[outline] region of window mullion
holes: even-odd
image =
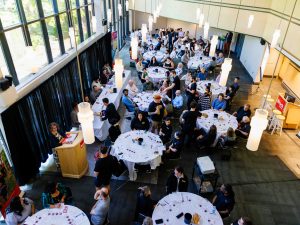
[[[85,7],[83,8],[85,8],[86,22],[88,37],[92,36],[91,35],[90,19],[89,15],[88,4],[87,0],[84,0]]]
[[[77,16],[78,26],[80,38],[80,42],[83,42],[84,41],[84,37],[83,32],[82,23],[80,9],[80,4],[79,0],[76,0],[76,10]]]
[[[32,43],[30,35],[26,18],[25,13],[22,2],[22,0],[16,0],[17,10],[19,15],[20,21],[22,25],[21,28],[25,43],[25,46],[32,46]]]
[[[55,14],[55,21],[57,29],[59,41],[60,50],[61,54],[64,54],[65,52],[64,41],[63,36],[62,29],[59,16],[59,12],[57,2],[57,0],[52,0],[53,6],[53,10]]]

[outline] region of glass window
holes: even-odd
[[[21,28],[18,28],[4,33],[8,42],[9,47],[14,63],[18,78],[20,82],[30,74],[35,73],[43,66],[47,64],[47,60],[45,48],[42,35],[41,30],[40,22],[37,22],[29,25],[29,29],[33,46],[31,47],[26,47],[25,44],[22,33]]]
[[[85,9],[83,8],[82,7],[80,11],[81,13],[82,26],[83,30],[84,40],[88,38],[89,36],[88,37],[87,27],[87,23]]]
[[[88,10],[89,14],[90,22],[91,34],[96,33],[96,18],[92,16],[92,6],[90,5],[88,6],[89,12]]]
[[[80,40],[79,28],[78,23],[78,19],[76,10],[73,10],[72,12],[72,16],[73,24],[75,32],[76,42],[77,44],[81,43]]]
[[[69,33],[69,27],[68,22],[67,15],[68,14],[64,13],[59,16],[60,18],[60,20],[63,36],[65,49],[66,51],[70,49],[71,49],[71,44],[69,35],[68,31]]]
[[[61,12],[66,10],[65,0],[57,0],[58,10]]]
[[[29,21],[34,20],[39,18],[38,12],[37,9],[36,2],[32,0],[22,0],[23,6],[25,12],[26,20]]]
[[[15,0],[8,0],[1,3],[1,0],[0,3],[0,17],[4,28],[12,25],[19,24],[20,22],[19,16],[18,14]]]
[[[1,44],[0,46],[0,69],[3,75],[4,77],[4,75],[8,75],[9,74],[5,59],[3,54]]]
[[[52,15],[54,13],[53,9],[52,0],[41,0],[44,13],[45,16]]]
[[[70,0],[71,5],[72,9],[75,9],[76,7],[76,0]]]
[[[47,28],[51,50],[53,58],[55,58],[60,55],[61,51],[60,53],[59,41],[57,29],[54,17],[52,17],[45,20],[47,27]]]

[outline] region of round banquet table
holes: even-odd
[[[152,82],[156,83],[161,81],[162,80],[166,78],[166,73],[168,70],[162,67],[150,67],[148,68],[147,69],[148,74],[149,78],[153,81]],[[156,71],[157,69],[157,73]]]
[[[204,67],[208,66],[212,60],[208,57],[201,55],[203,56],[197,55],[195,56],[190,58],[190,60],[189,60],[187,65],[189,69],[193,69],[195,70],[200,66],[201,68]],[[202,57],[202,60],[199,58]]]
[[[142,93],[138,93],[133,99],[133,100],[138,106],[139,110],[146,112],[147,112],[150,104],[153,100],[153,96],[156,94],[158,94],[165,98],[169,99],[167,100],[172,100],[166,95],[162,94],[159,92],[140,92]]]
[[[134,130],[121,134],[117,139],[112,147],[112,152],[110,153],[118,158],[118,160],[123,160],[123,161],[127,167],[129,172],[129,176],[130,180],[136,180],[137,176],[136,171],[135,173],[134,167],[135,163],[146,165],[150,163],[151,169],[156,169],[156,167],[160,165],[161,161],[161,157],[165,148],[161,140],[158,135],[152,133],[147,131],[138,130]],[[140,145],[137,140],[139,138],[143,138],[143,143]]]
[[[211,81],[205,80],[203,81],[198,81],[197,84],[197,91],[203,94],[205,93],[206,85],[209,83],[211,83],[211,89],[210,89],[212,93],[212,100],[216,98],[221,93],[225,94],[227,88],[220,85],[216,82],[212,80]]]
[[[165,55],[164,53],[160,51],[157,51],[153,50],[155,51],[148,51],[143,54],[143,58],[146,60],[151,61],[151,59],[154,55],[159,63],[160,62],[161,62]]]
[[[221,217],[217,210],[215,210],[212,204],[208,200],[197,195],[192,193],[184,192],[177,192],[168,195],[161,199],[156,206],[152,215],[152,219],[155,225],[158,224],[156,220],[162,219],[164,225],[181,225],[185,224],[184,221],[184,215],[178,219],[176,216],[182,213],[184,214],[187,213],[193,214],[197,213],[199,215],[200,219],[198,224],[205,225],[224,225]]]
[[[209,116],[206,118],[202,117],[197,119],[197,127],[199,128],[203,128],[207,133],[209,130],[211,125],[215,125],[217,128],[217,137],[215,141],[214,145],[216,144],[218,139],[222,134],[226,134],[229,127],[231,127],[235,130],[238,126],[238,123],[235,117],[227,113],[227,112],[210,109],[211,110],[205,110],[200,112],[207,114]],[[218,114],[218,118],[214,118],[214,114]]]
[[[46,209],[41,210],[36,213],[30,217],[27,218],[23,224],[26,225],[64,225],[62,224],[69,225],[90,225],[89,219],[88,218],[83,211],[82,211],[78,208],[70,205],[66,205],[62,204],[60,208]]]

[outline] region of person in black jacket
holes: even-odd
[[[232,189],[232,186],[228,184],[223,184],[217,192],[212,201],[212,203],[216,208],[220,214],[222,218],[228,217],[230,213],[233,209],[235,202],[235,195]]]
[[[204,129],[200,129],[199,133],[200,133],[197,138],[197,142],[200,147],[209,147],[213,145],[216,139],[217,135],[217,127],[215,125],[211,125],[211,126],[208,132],[205,132]]]
[[[115,142],[117,138],[118,138],[121,133],[120,127],[118,122],[116,123],[109,128],[109,135],[111,142]]]
[[[102,117],[102,120],[108,119],[108,122],[112,125],[118,122],[119,122],[120,118],[120,116],[116,109],[114,104],[113,103],[109,103],[109,99],[107,98],[103,98],[102,101],[104,106],[106,106],[105,113],[104,117]]]
[[[131,122],[131,129],[134,130],[143,130],[148,131],[150,126],[149,120],[146,118],[143,112],[139,111],[137,114],[137,115]]]
[[[160,130],[159,135],[164,145],[165,144],[167,143],[170,142],[173,130],[171,123],[171,120],[168,116],[163,123]]]
[[[136,207],[135,218],[137,219],[139,214],[141,214],[144,216],[152,217],[152,214],[155,206],[157,202],[151,199],[151,191],[149,187],[147,186],[142,186],[144,187],[140,187],[139,190]]]
[[[180,158],[180,154],[182,150],[183,146],[183,142],[181,138],[181,133],[179,132],[175,132],[174,137],[171,142],[167,148],[167,149],[164,155],[163,156],[163,162],[166,159],[176,159]]]
[[[169,194],[175,192],[186,192],[188,188],[188,179],[186,175],[185,175],[182,167],[178,166],[177,166],[174,171],[168,178],[166,186],[166,190],[167,194]]]
[[[49,140],[50,138],[50,144],[51,148],[55,148],[62,145],[64,140],[65,137],[66,139],[66,133],[62,130],[60,128],[58,124],[54,122],[51,122],[49,126],[50,135]]]

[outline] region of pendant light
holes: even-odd
[[[225,87],[226,85],[229,74],[230,70],[231,72],[232,66],[232,59],[230,58],[226,58],[225,57],[224,62],[221,67],[221,74],[219,84],[220,85]]]
[[[135,60],[139,57],[137,57],[138,53],[137,55],[138,51],[138,37],[134,35],[131,39],[131,56],[133,60]]]
[[[204,27],[204,34],[203,35],[204,39],[207,39],[208,38],[209,24],[208,22],[205,22]]]
[[[118,10],[120,18],[122,15],[122,6],[119,2],[118,6]]]
[[[108,23],[111,23],[112,21],[112,12],[110,8],[108,8],[107,11],[107,17]]]
[[[125,5],[125,7],[126,11],[129,11],[129,2],[130,1],[126,0]]]
[[[211,57],[213,57],[215,54],[216,47],[218,42],[218,37],[217,35],[213,35],[211,42],[210,50],[209,55]]]
[[[114,69],[115,73],[115,81],[116,87],[117,89],[121,89],[123,85],[123,75],[124,67],[122,59],[118,58],[116,58],[115,61]]]
[[[82,102],[78,104],[78,109],[79,111],[77,115],[78,116],[78,120],[81,124],[81,126],[83,137],[85,144],[91,144],[95,142],[94,130],[93,126],[94,114],[92,110],[91,109],[90,103],[86,102]]]
[[[254,19],[254,15],[250,15],[248,19],[248,23],[247,27],[249,30],[252,26]]]
[[[147,24],[142,24],[141,32],[142,34],[142,42],[144,42],[144,44],[147,40]]]
[[[151,32],[153,28],[153,18],[151,14],[148,19],[149,27],[149,32]]]
[[[276,29],[273,34],[271,44],[270,48],[271,47],[272,48],[275,48],[277,44],[281,33],[280,29]]]

